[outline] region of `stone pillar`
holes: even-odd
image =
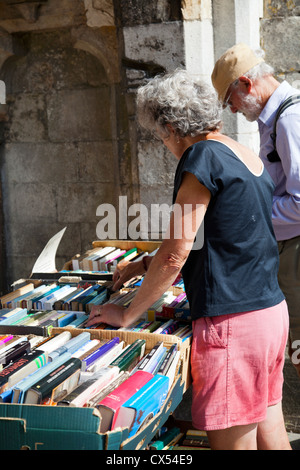
[[[184,32],[185,54],[186,69],[191,72],[200,75],[202,79],[209,83],[210,83],[210,75],[214,65],[214,47],[213,36],[212,13],[212,0],[184,0],[182,9]]]
[[[230,47],[237,43],[244,42],[254,49],[260,48],[260,20],[263,16],[263,0],[213,0],[214,47],[216,60]],[[259,137],[257,124],[248,122],[241,114],[232,115],[230,110],[224,112],[224,131],[240,142],[257,152],[259,148]]]
[[[265,3],[265,13],[264,18],[261,22],[261,34],[262,40],[266,54],[266,61],[274,67],[276,77],[281,81],[286,80],[294,87],[300,89],[300,58],[299,54],[300,42],[299,28],[300,24],[300,10],[299,2],[284,2],[276,0],[270,0]]]

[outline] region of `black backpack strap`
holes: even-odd
[[[273,128],[273,133],[271,134],[271,138],[273,142],[274,147],[273,151],[268,154],[267,157],[270,162],[276,162],[280,161],[280,158],[277,152],[276,147],[276,134],[277,136],[276,130],[277,122],[281,114],[290,106],[299,102],[300,102],[300,95],[293,95],[286,99],[281,105],[278,109],[275,118]]]

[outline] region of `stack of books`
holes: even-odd
[[[193,429],[189,429],[185,432],[181,432],[180,428],[176,426],[166,429],[157,432],[157,434],[154,438],[148,445],[148,450],[175,450],[179,451],[192,450],[209,450],[210,446],[207,435],[205,431]]]
[[[132,435],[152,416],[159,412],[166,398],[178,371],[180,355],[177,344],[173,344],[169,347],[159,340],[149,352],[145,352],[146,340],[138,339],[127,345],[117,335],[109,340],[92,339],[88,330],[72,336],[70,331],[65,330],[58,334],[45,338],[31,335],[23,336],[4,335],[0,337],[0,403],[10,403],[78,407],[96,407],[101,415],[101,432],[121,427],[129,427]]]
[[[116,269],[117,264],[124,260],[129,261],[136,261],[140,260],[144,256],[149,254],[140,250],[135,247],[128,250],[112,246],[107,246],[105,247],[97,247],[71,260],[71,270],[78,273],[83,272],[112,272]]]

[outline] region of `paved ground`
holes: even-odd
[[[289,434],[289,438],[291,446],[293,450],[300,450],[300,434],[288,433]]]
[[[285,380],[283,390],[283,411],[291,445],[294,450],[300,450],[300,379],[297,374],[294,367],[291,362],[287,356],[284,369],[284,376]]]
[[[283,402],[283,411],[285,419],[287,430],[291,432],[300,434],[300,379],[294,367],[288,357],[286,357],[284,372]]]

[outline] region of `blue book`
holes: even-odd
[[[80,315],[77,315],[79,316],[68,324],[68,327],[80,328],[80,326],[81,326],[88,320],[89,316],[88,314],[84,314]]]
[[[99,294],[93,299],[88,302],[88,304],[98,305],[102,303],[106,300],[107,300],[107,290],[104,291]]]
[[[13,314],[13,310],[11,310],[11,315],[7,314],[3,315],[3,317],[0,317],[0,325],[12,325],[19,320],[27,315],[27,309],[22,309],[18,311],[14,313]]]
[[[118,427],[125,428],[129,428],[129,437],[131,437],[137,433],[140,429],[145,424],[157,414],[160,410],[167,397],[169,386],[169,378],[166,376],[157,374],[152,378],[128,400],[122,405],[120,409],[114,425],[114,430]]]
[[[66,352],[51,362],[48,362],[45,366],[31,374],[19,382],[12,388],[12,392],[11,403],[23,403],[24,401],[25,395],[28,389],[44,377],[62,364],[64,363],[72,357],[70,353]]]
[[[69,352],[72,354],[78,349],[83,346],[86,342],[90,340],[90,333],[86,332],[84,332],[74,337],[70,340],[64,345],[48,354],[48,361],[52,361],[57,357],[65,353],[65,352]]]
[[[89,367],[98,359],[105,354],[112,348],[121,341],[119,337],[116,337],[114,338],[98,348],[97,350],[93,352],[85,358],[83,359],[82,364],[82,370],[86,370]]]
[[[62,327],[61,328],[66,326],[74,320],[76,319],[76,314],[71,312],[66,314],[60,318],[58,318],[58,327]]]
[[[41,309],[40,302],[52,293],[59,289],[59,286],[55,285],[56,286],[52,287],[44,293],[31,300],[30,307],[36,309]]]

